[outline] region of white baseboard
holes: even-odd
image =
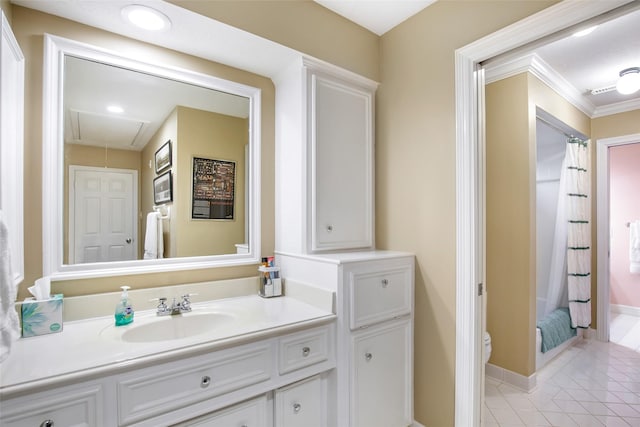
[[[638,307],[616,304],[610,304],[610,310],[612,313],[616,313],[640,317],[640,307]]]
[[[537,377],[535,373],[528,377],[489,363],[487,363],[485,369],[486,375],[498,381],[506,383],[515,387],[528,393],[534,390],[537,385]]]
[[[414,420],[414,421],[411,426],[412,427],[425,427],[425,426]]]

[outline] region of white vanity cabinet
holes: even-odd
[[[276,246],[278,251],[298,253],[316,253],[341,250],[374,248],[374,100],[377,83],[350,72],[302,57],[276,79],[276,162],[279,166],[276,170],[277,197],[276,202]]]
[[[245,402],[240,403],[205,416],[182,423],[177,424],[173,427],[271,427],[269,420],[269,416],[270,412],[268,408],[268,400],[266,394]]]
[[[4,427],[112,427],[119,426],[153,427],[168,426],[257,427],[273,427],[275,419],[281,427],[326,427],[327,400],[326,395],[327,374],[335,367],[335,321],[331,319],[318,324],[297,326],[284,333],[274,333],[260,339],[242,339],[238,342],[229,341],[220,348],[195,354],[187,352],[173,356],[171,361],[162,361],[156,357],[125,363],[112,372],[72,386],[49,387],[47,391],[4,397],[0,400],[0,425]],[[281,408],[273,405],[277,401]]]
[[[277,254],[282,274],[290,287],[292,282],[298,286],[309,286],[336,289],[337,333],[337,365],[329,393],[335,406],[335,413],[329,425],[343,427],[368,427],[372,426],[403,427],[411,425],[413,421],[413,318],[414,296],[414,255],[387,251],[371,251],[313,255]]]
[[[107,394],[104,383],[99,381],[84,384],[57,388],[52,390],[36,393],[22,398],[18,398],[2,401],[2,409],[0,413],[0,424],[4,427],[84,427],[105,426],[111,424],[105,418],[107,411],[105,398]]]

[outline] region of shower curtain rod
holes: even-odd
[[[548,125],[554,129],[560,132],[569,138],[573,138],[576,136],[572,134],[567,134],[564,130],[555,124],[539,116],[536,116],[536,119],[541,121]]]

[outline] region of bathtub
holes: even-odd
[[[574,345],[578,339],[582,338],[583,329],[578,329],[576,336],[569,339],[565,341],[558,346],[544,353],[543,354],[541,350],[542,346],[542,338],[540,329],[536,327],[536,371],[538,371],[543,367],[550,361],[560,354],[565,350],[570,347]]]

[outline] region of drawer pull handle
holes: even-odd
[[[382,282],[382,287],[385,288],[387,287],[389,283],[388,279],[382,279],[381,284]]]
[[[208,376],[203,376],[201,380],[201,387],[204,388],[208,387],[209,386],[211,382],[211,378]]]
[[[301,408],[301,405],[299,403],[295,403],[293,406],[293,410],[296,414],[300,412]]]
[[[303,357],[307,357],[310,354],[311,350],[309,347],[303,347],[302,352]]]
[[[327,232],[331,232],[333,231],[333,227],[332,225],[328,225],[326,228]]]
[[[371,360],[373,356],[372,354],[367,352],[366,354],[365,352],[365,358],[367,362]]]
[[[53,427],[54,425],[54,421],[49,419],[44,421],[40,424],[40,427]]]

